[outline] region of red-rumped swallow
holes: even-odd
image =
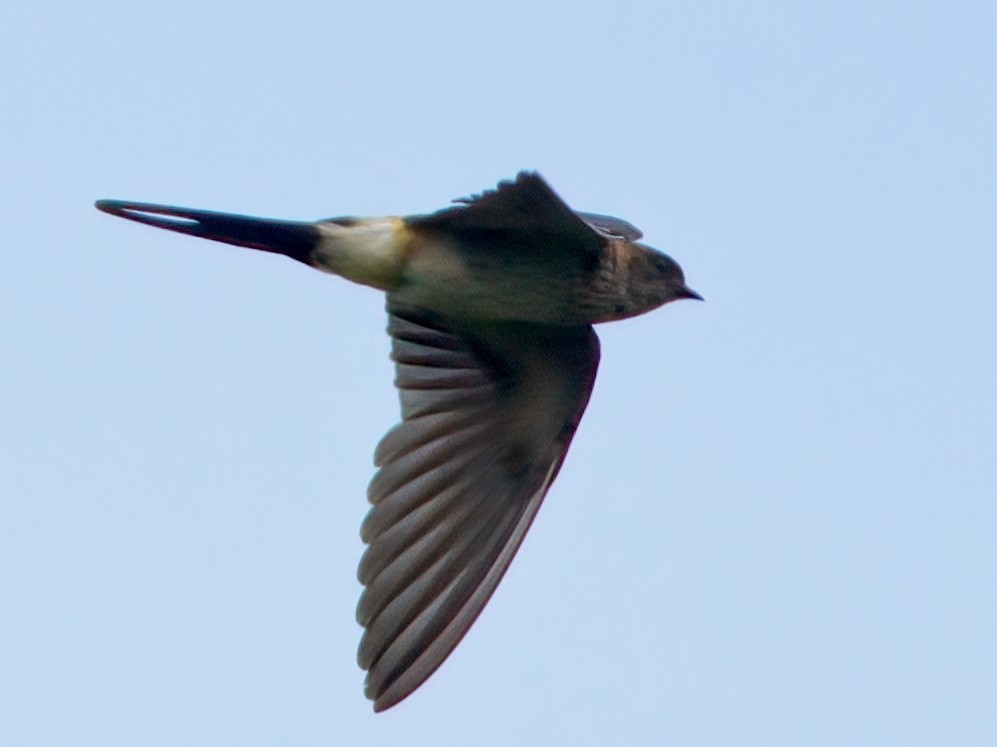
[[[358,664],[367,672],[365,692],[379,712],[406,698],[440,666],[467,632],[500,582],[561,466],[593,387],[600,355],[593,324],[635,316],[677,299],[701,299],[686,286],[680,265],[664,254],[638,242],[642,232],[622,219],[572,211],[537,173],[523,173],[491,190],[429,215],[373,218],[342,217],[314,222],[291,222],[126,201],[100,200],[95,207],[112,215],[190,235],[276,253],[385,292],[402,421],[384,436],[373,455],[378,469],[367,490],[371,507],[360,532],[367,546],[357,573],[364,588],[356,617],[365,630],[358,651]]]

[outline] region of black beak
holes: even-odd
[[[704,300],[702,296],[689,288],[684,286],[680,297],[690,299],[702,301]]]
[[[254,249],[281,254],[311,265],[311,255],[319,237],[314,223],[273,220],[216,212],[142,203],[111,200],[100,200],[95,203],[96,208],[109,214],[152,226],[185,234]]]

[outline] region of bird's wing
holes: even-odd
[[[389,297],[389,325],[403,420],[378,445],[374,460],[379,469],[367,490],[371,508],[360,533],[368,545],[357,574],[365,588],[356,614],[365,631],[358,652],[359,665],[368,671],[365,690],[378,712],[398,703],[428,678],[458,644],[490,598],[516,552],[564,458],[593,386],[599,359],[598,339],[590,326],[553,327],[524,323],[494,324],[472,333],[422,311],[403,307]]]
[[[591,226],[602,232],[612,236],[623,238],[630,241],[637,241],[643,237],[642,231],[632,224],[622,219],[611,216],[576,211],[577,215],[584,221]]]
[[[466,246],[488,246],[491,250],[549,252],[562,252],[596,261],[606,243],[605,234],[586,223],[556,194],[540,175],[532,172],[521,172],[514,181],[501,181],[496,188],[471,197],[454,200],[460,204],[427,215],[413,216],[406,219],[409,227],[417,231],[443,231],[448,237],[460,240]]]

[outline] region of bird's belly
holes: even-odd
[[[444,242],[431,242],[410,253],[402,281],[392,294],[401,301],[454,317],[496,320],[513,320],[560,324],[586,322],[580,318],[571,283],[550,273],[531,263],[469,255]]]

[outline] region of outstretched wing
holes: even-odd
[[[599,342],[591,326],[555,327],[524,323],[504,323],[471,330],[420,310],[402,307],[389,296],[389,325],[403,420],[382,439],[374,455],[379,470],[367,490],[371,508],[360,533],[368,545],[357,574],[365,589],[358,606],[358,621],[366,629],[357,655],[360,666],[368,671],[365,692],[379,712],[404,699],[434,672],[464,636],[496,588],[518,548],[558,470],[589,398],[599,360]]]
[[[532,252],[565,257],[570,261],[596,264],[606,243],[605,233],[589,225],[573,211],[537,173],[521,172],[514,181],[502,181],[496,188],[471,197],[457,200],[458,205],[434,213],[406,218],[407,227],[418,232],[443,232],[448,238],[459,240],[468,252],[474,247],[485,248],[489,251],[511,251]]]

